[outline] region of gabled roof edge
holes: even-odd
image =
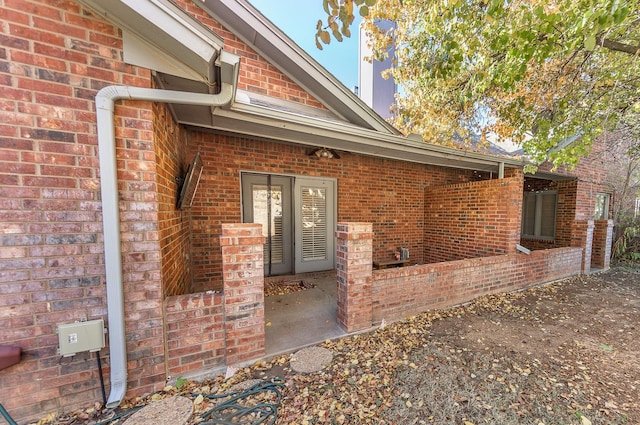
[[[124,31],[128,31],[178,61],[201,77],[201,79],[210,83],[215,82],[214,64],[218,57],[223,45],[223,40],[200,22],[189,15],[169,0],[77,0],[81,4],[89,8]]]
[[[203,0],[196,3],[214,18],[269,61],[279,67],[281,71],[315,97],[337,115],[355,124],[389,134],[401,134],[398,130],[387,122],[340,82],[314,59],[287,36],[276,26],[245,0]]]

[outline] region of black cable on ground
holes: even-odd
[[[96,355],[99,373],[103,402],[103,406],[106,406],[107,402],[106,394],[105,389],[103,374],[101,362],[100,353],[99,351],[96,351]]]
[[[202,420],[205,420],[198,425],[237,425],[241,424],[252,425],[266,424],[267,425],[273,425],[277,418],[277,410],[281,401],[281,389],[284,388],[284,379],[276,378],[271,380],[262,381],[243,391],[236,391],[220,395],[203,395],[203,397],[210,399],[227,399],[201,415]],[[271,403],[261,403],[251,406],[241,404],[249,397],[266,392],[270,392],[276,394],[276,400]]]
[[[7,421],[8,425],[18,425],[9,414],[2,405],[0,402],[0,413],[4,418]]]

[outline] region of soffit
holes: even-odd
[[[519,159],[499,157],[475,152],[429,144],[421,141],[399,135],[392,135],[361,127],[348,122],[328,111],[238,90],[233,105],[227,108],[213,108],[184,105],[170,105],[176,119],[181,124],[274,141],[290,143],[312,147],[325,147],[341,151],[412,162],[458,168],[494,172],[498,172],[499,164],[503,163],[508,167],[520,168],[525,164]],[[207,84],[160,73],[156,74],[159,87],[166,89],[206,93]]]
[[[538,171],[534,173],[526,173],[525,176],[526,178],[541,179],[554,181],[558,181],[577,180],[576,176],[565,175],[544,171]]]
[[[78,0],[84,5],[92,9],[97,13],[123,30],[124,54],[126,62],[151,69],[175,74],[187,78],[193,78],[213,84],[216,80],[214,65],[223,44],[223,40],[169,0]]]
[[[214,108],[212,125],[207,127],[219,132],[273,141],[290,143],[311,148],[323,147],[339,151],[410,162],[465,169],[494,172],[498,173],[501,163],[508,167],[519,168],[523,167],[523,161],[498,157],[425,143],[396,135],[386,135],[329,117],[314,117],[240,102],[244,96],[237,96],[234,105],[230,108]],[[201,123],[190,120],[188,116],[183,115],[180,124],[203,128]]]

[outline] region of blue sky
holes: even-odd
[[[315,45],[316,24],[318,19],[325,21],[326,14],[323,9],[322,0],[249,0],[252,5],[277,26],[295,42],[346,86],[350,89],[358,85],[358,34],[359,16],[351,29],[352,37],[346,38],[341,43],[333,40],[320,51]]]

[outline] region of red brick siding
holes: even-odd
[[[340,325],[349,331],[364,330],[385,320],[394,321],[432,309],[445,308],[467,302],[482,295],[516,290],[569,277],[580,273],[582,269],[583,250],[579,248],[561,248],[534,252],[529,255],[518,253],[380,270],[371,270],[371,225],[367,223],[339,223],[336,235],[338,239],[338,316]],[[350,305],[351,298],[356,298],[358,302]]]
[[[593,243],[594,224],[593,220],[577,220],[573,223],[572,232],[572,238],[571,243],[573,247],[583,247],[582,266],[582,272],[586,274],[590,272]]]
[[[579,274],[582,252],[581,248],[560,248],[534,252],[530,255],[514,254],[486,257],[384,270],[373,270],[372,283],[373,323],[379,323],[383,320],[392,321],[432,309],[445,308],[466,302],[483,295],[517,290]]]
[[[164,303],[167,339],[167,374],[174,378],[196,371],[211,369],[217,366],[224,365],[225,357],[224,298],[221,293],[208,292],[188,295],[181,295],[167,298]]]
[[[20,364],[0,372],[3,404],[20,423],[39,418],[50,412],[66,411],[101,399],[95,360],[85,352],[60,362],[57,353],[56,325],[83,319],[106,318],[105,278],[94,96],[100,88],[114,83],[150,87],[150,71],[123,64],[120,31],[71,1],[6,0],[0,7],[3,23],[0,30],[0,73],[1,95],[0,128],[3,166],[0,170],[0,220],[2,231],[0,254],[0,327],[0,343],[20,346],[25,354]],[[153,391],[163,386],[164,368],[157,188],[151,105],[139,102],[124,102],[116,107],[117,158],[122,225],[120,229],[123,241],[124,283],[130,395]],[[104,374],[108,384],[108,368]]]
[[[573,180],[567,181],[557,181],[554,185],[558,192],[556,216],[556,223],[555,248],[561,247],[576,246],[571,244],[571,236],[576,216],[577,181]]]
[[[230,365],[236,365],[262,357],[265,353],[264,285],[263,246],[265,239],[262,235],[262,225],[250,223],[246,224],[237,224],[223,224],[221,229],[220,244],[222,248],[223,268],[225,328],[225,347],[226,363]]]
[[[128,369],[128,387],[131,394],[142,394],[154,391],[161,387],[160,381],[164,378],[164,344],[162,322],[162,289],[158,191],[156,176],[157,165],[153,139],[151,103],[143,105],[139,102],[128,101],[123,108],[116,106],[116,137],[120,207],[123,266],[123,281],[125,305],[125,330],[127,337]]]
[[[265,59],[226,28],[212,19],[209,14],[189,0],[178,0],[177,3],[224,40],[224,50],[241,57],[241,62],[238,89],[286,100],[322,109],[326,109],[321,103]]]
[[[240,187],[240,171],[267,172],[277,174],[319,176],[337,179],[338,195],[338,221],[372,222],[375,236],[373,243],[373,256],[375,261],[390,259],[394,251],[400,246],[407,247],[410,251],[411,260],[419,263],[423,261],[424,239],[424,188],[468,181],[472,178],[472,172],[355,155],[340,151],[341,158],[336,160],[319,160],[308,156],[305,148],[270,142],[250,140],[240,137],[194,132],[189,136],[191,152],[200,150],[205,166],[192,209],[193,267],[193,292],[222,288],[221,279],[220,249],[218,239],[221,223],[235,223],[241,221]]]
[[[595,141],[589,154],[581,159],[574,169],[559,167],[555,172],[559,174],[574,177],[574,181],[560,181],[551,183],[550,187],[555,185],[559,191],[557,224],[556,239],[553,247],[566,246],[585,246],[583,259],[584,265],[584,272],[590,272],[592,252],[595,256],[594,266],[598,268],[609,268],[602,255],[611,249],[611,242],[605,234],[594,232],[587,222],[593,219],[595,211],[596,197],[598,193],[612,193],[611,187],[606,184],[609,172],[615,165],[611,163],[613,156],[609,150],[611,149],[606,140],[609,135],[604,135]],[[533,249],[541,249],[546,245],[523,240],[522,244]],[[545,171],[551,170],[551,164],[544,164],[540,168]],[[611,199],[610,214],[615,200]]]
[[[188,209],[176,210],[176,202],[179,188],[175,177],[184,178],[191,160],[188,156],[187,143],[185,133],[175,122],[165,104],[154,104],[154,132],[156,157],[158,162],[157,172],[159,209],[158,213],[162,264],[162,283],[164,296],[179,295],[189,293],[192,281],[190,258],[190,213]]]
[[[554,240],[544,240],[523,238],[520,243],[521,245],[530,250],[539,250],[552,249],[557,247]]]
[[[613,165],[606,162],[611,160],[611,156],[606,152],[610,148],[607,144],[603,136],[594,142],[590,153],[586,156],[582,157],[577,165],[572,169],[562,166],[553,172],[559,174],[574,177],[578,180],[576,191],[575,220],[584,220],[593,219],[595,209],[596,193],[612,193],[611,189],[606,183],[609,171]],[[552,169],[551,165],[545,163],[539,168],[544,171],[549,171]]]
[[[265,344],[264,321],[264,276],[262,247],[264,242],[260,226],[253,224],[224,224],[222,228],[221,242],[224,277],[224,292],[208,292],[170,297],[165,300],[165,313],[167,340],[167,372],[169,376],[174,377],[209,371],[227,364],[236,364],[263,356]]]
[[[451,261],[460,259],[495,255],[515,252],[515,246],[519,241],[520,231],[522,192],[522,175],[509,178],[483,181],[437,187],[427,189],[425,195],[425,231],[424,258],[425,262]]]
[[[373,314],[371,296],[372,252],[372,244],[373,236],[371,223],[338,223],[336,232],[337,250],[337,323],[348,332],[365,329],[371,326],[371,318]]]
[[[598,269],[609,269],[612,246],[613,232],[613,220],[597,220],[594,222],[593,245],[591,261],[591,266]]]

